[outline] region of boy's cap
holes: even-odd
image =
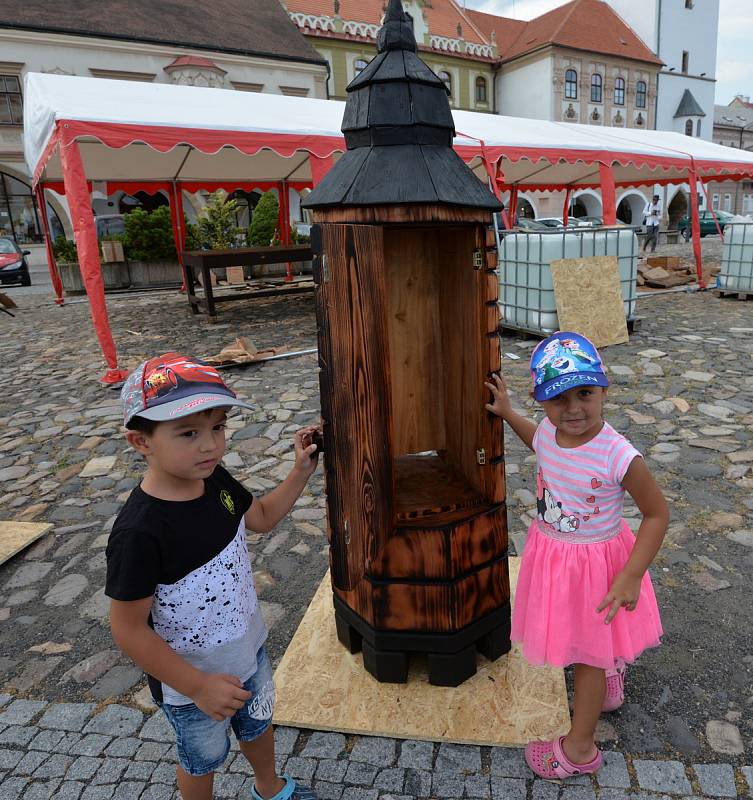
[[[235,393],[228,388],[215,368],[200,360],[186,357],[176,353],[167,353],[142,363],[128,377],[121,391],[124,413],[124,425],[128,426],[129,422],[137,416],[154,421],[167,421],[217,407],[237,406],[252,409],[250,404],[237,400]]]
[[[562,393],[576,387],[587,385],[605,387],[609,385],[598,351],[591,341],[577,333],[560,331],[551,335],[538,344],[531,356],[531,370],[534,388],[534,398],[538,401],[550,400]]]

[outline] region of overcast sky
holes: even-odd
[[[753,35],[753,2],[749,0],[720,0],[720,17],[717,68],[716,103],[725,105],[738,93],[753,96],[753,52],[751,46]],[[529,19],[564,4],[565,0],[465,0],[465,6],[490,13],[522,19]],[[458,0],[462,6],[464,0]]]

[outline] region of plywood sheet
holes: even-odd
[[[38,539],[50,530],[53,526],[48,523],[38,523],[11,521],[0,521],[0,565]]]
[[[551,262],[551,271],[560,330],[577,332],[586,336],[598,347],[629,342],[623,299],[621,294],[618,261],[616,256],[597,256],[586,258],[556,260]]]
[[[435,687],[428,684],[422,660],[414,657],[408,684],[380,684],[364,670],[361,653],[352,655],[337,641],[329,573],[326,574],[275,674],[277,697],[274,722],[281,725],[368,735],[497,746],[519,746],[532,739],[544,739],[567,732],[569,725],[569,712],[563,671],[547,667],[537,668],[528,665],[517,649],[493,663],[479,656],[478,674],[457,688]],[[520,559],[509,558],[511,582],[514,588]]]

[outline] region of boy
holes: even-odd
[[[244,531],[269,532],[291,509],[317,465],[316,445],[308,443],[316,428],[304,428],[295,434],[295,465],[278,488],[256,499],[219,464],[225,451],[225,419],[229,406],[248,408],[225,384],[215,368],[172,352],[144,362],[128,378],[122,390],[127,443],[145,457],[147,467],[140,485],[133,490],[115,522],[108,542],[106,594],[111,598],[110,624],[115,644],[147,673],[152,694],[175,730],[178,750],[177,784],[184,800],[212,800],[213,772],[223,764],[230,747],[228,732],[231,726],[254,773],[253,800],[316,800],[314,792],[276,773],[272,721],[275,693],[270,664],[263,646],[268,633],[259,611]]]

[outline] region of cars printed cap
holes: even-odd
[[[154,421],[168,421],[213,408],[235,406],[252,409],[251,405],[237,399],[236,394],[228,388],[216,369],[202,361],[171,352],[145,361],[129,375],[121,391],[125,427],[137,416]]]
[[[533,381],[534,398],[538,401],[550,400],[570,389],[581,386],[594,386],[607,387],[609,383],[598,351],[590,340],[578,333],[560,331],[551,335],[538,344],[532,354],[530,364]]]

